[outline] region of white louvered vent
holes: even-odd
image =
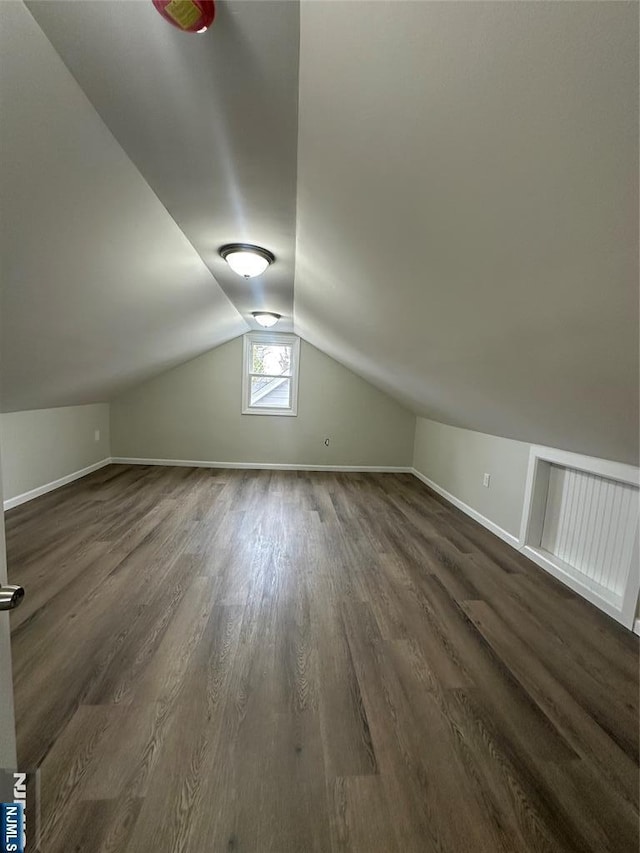
[[[550,465],[549,485],[540,547],[584,576],[587,583],[597,585],[616,596],[622,596],[627,580],[638,524],[639,509],[638,490],[634,486],[598,476],[592,473],[556,465]]]

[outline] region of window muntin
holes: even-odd
[[[243,403],[242,410],[244,414],[297,415],[297,371],[299,355],[299,338],[293,335],[264,332],[257,332],[244,335],[243,358]]]

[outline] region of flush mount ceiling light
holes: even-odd
[[[246,278],[251,278],[262,274],[275,260],[275,256],[266,249],[254,245],[237,243],[226,245],[220,248],[219,252],[221,256],[229,265],[234,272]]]
[[[252,315],[258,324],[266,328],[272,327],[281,317],[281,315],[272,312],[254,311]]]

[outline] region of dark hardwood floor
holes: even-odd
[[[10,580],[25,585],[28,597],[11,618],[20,766],[42,768],[43,853],[207,853],[211,851],[400,853],[532,851],[638,851],[638,644],[635,638],[408,475],[337,474],[113,466],[11,511],[6,515]]]

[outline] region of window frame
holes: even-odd
[[[297,416],[298,398],[298,386],[300,351],[300,338],[294,334],[256,331],[246,333],[243,338],[242,381],[242,405],[241,410],[243,415]],[[252,374],[250,370],[250,357],[252,344],[284,344],[291,347],[291,374],[290,378],[291,385],[290,406],[286,408],[250,406],[251,378]]]

